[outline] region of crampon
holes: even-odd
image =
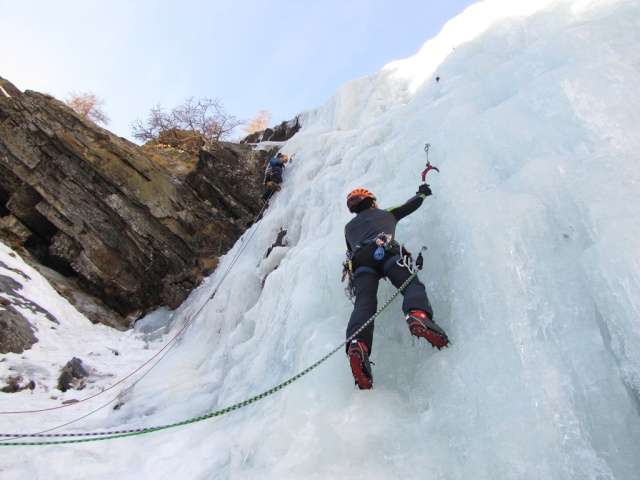
[[[405,317],[411,334],[417,337],[426,339],[432,346],[441,349],[449,345],[449,341],[446,334],[436,323],[431,320],[425,312],[418,310],[413,310]]]
[[[361,342],[354,340],[349,345],[348,353],[349,361],[356,385],[361,389],[371,389],[373,384],[371,368],[366,346]]]

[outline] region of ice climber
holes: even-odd
[[[288,155],[281,153],[279,153],[270,160],[265,171],[264,183],[266,187],[266,190],[260,198],[260,204],[263,205],[270,199],[273,194],[281,189],[280,185],[283,181],[282,174],[289,159]]]
[[[426,183],[421,185],[415,195],[402,205],[383,210],[378,207],[376,197],[366,189],[357,189],[350,192],[347,197],[347,206],[350,212],[357,215],[345,225],[345,236],[347,247],[347,260],[344,265],[344,275],[349,275],[355,295],[354,308],[349,321],[346,332],[347,339],[353,335],[376,313],[378,284],[381,278],[388,278],[395,287],[399,288],[411,275],[406,257],[410,254],[394,239],[397,222],[417,210],[422,204],[426,197],[433,194]],[[425,339],[432,345],[440,349],[448,345],[449,341],[445,332],[433,320],[433,313],[424,284],[415,276],[402,292],[403,298],[402,308],[411,334]],[[347,353],[354,378],[360,389],[368,389],[372,387],[373,381],[369,356],[372,350],[374,322],[372,322],[347,344]]]

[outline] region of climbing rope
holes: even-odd
[[[356,332],[318,361],[306,369],[282,383],[263,393],[221,410],[176,423],[153,427],[106,432],[71,433],[55,434],[0,434],[5,440],[0,441],[0,446],[35,446],[69,444],[115,439],[145,434],[191,424],[226,414],[256,402],[284,388],[302,377],[316,368],[338,351],[343,348],[377,318],[382,312],[408,285],[419,274],[415,270],[409,277],[383,305]],[[32,442],[14,442],[6,441],[21,438],[35,438],[43,438],[90,437],[91,438],[76,438],[67,440]]]

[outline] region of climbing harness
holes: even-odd
[[[432,170],[439,172],[439,169],[436,167],[431,165],[431,164],[428,157],[428,152],[430,145],[428,142],[427,145],[426,143],[424,149],[426,156],[426,167],[423,171],[421,175],[422,177],[422,181],[425,182],[426,176],[429,171]]]
[[[415,260],[410,252],[405,245],[393,240],[391,234],[381,233],[362,242],[352,251],[346,251],[346,260],[342,263],[343,269],[341,282],[348,280],[344,290],[348,299],[354,304],[356,295],[354,281],[354,276],[353,259],[356,253],[366,246],[375,241],[377,247],[374,253],[374,259],[379,261],[384,258],[385,251],[397,247],[400,258],[395,262],[399,266],[405,268],[412,274],[418,270],[422,270],[424,260],[422,252],[427,250],[428,246],[422,246]]]
[[[373,255],[374,259],[379,261],[383,259],[386,251],[395,246],[400,247],[400,251],[402,251],[402,246],[397,242],[392,240],[392,236],[383,232],[367,239],[358,244],[352,251],[346,251],[346,259],[343,263],[342,282],[348,278],[347,286],[345,288],[345,292],[348,299],[355,304],[355,286],[353,280],[353,260],[356,254],[363,248],[374,242],[376,243],[377,247]]]

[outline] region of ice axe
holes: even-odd
[[[432,166],[428,158],[428,152],[430,145],[428,142],[425,146],[424,151],[425,151],[427,160],[425,169],[422,173],[422,181],[425,182],[426,176],[429,170],[434,170],[438,172],[439,172],[439,168]]]

